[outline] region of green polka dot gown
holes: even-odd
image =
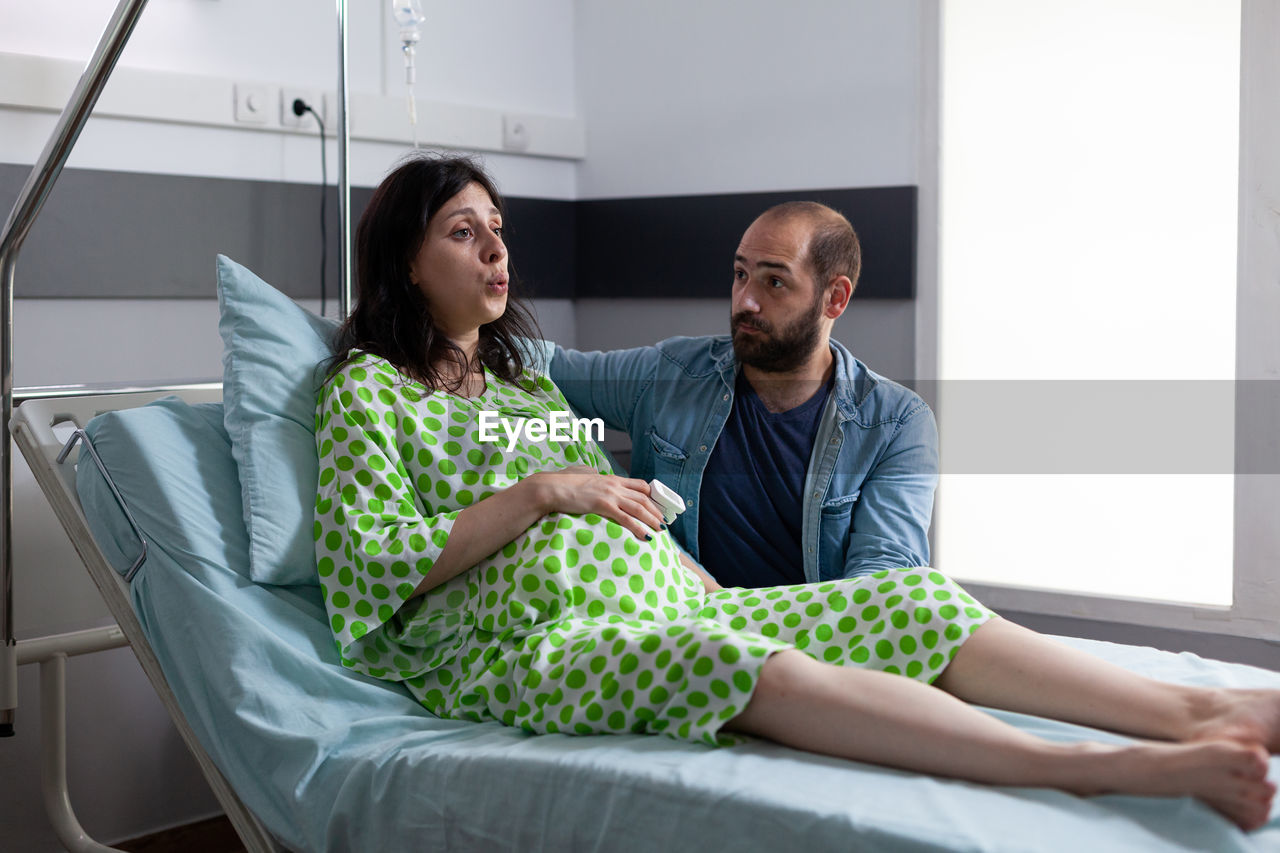
[[[316,422],[320,469],[315,528],[317,565],[331,626],[343,665],[375,677],[401,681],[424,706],[442,717],[493,721],[540,733],[659,733],[718,746],[736,741],[720,728],[745,708],[769,654],[792,646],[828,663],[873,668],[932,682],[964,640],[992,615],[943,575],[925,568],[883,572],[859,579],[764,589],[727,589],[707,594],[700,580],[680,564],[678,548],[665,529],[646,542],[599,515],[549,514],[489,558],[420,596],[410,598],[445,546],[458,512],[536,472],[586,464],[609,474],[608,460],[586,433],[572,440],[529,440],[524,430],[512,449],[500,428],[497,441],[481,441],[480,411],[495,411],[510,421],[543,420],[570,409],[558,390],[545,376],[516,387],[487,372],[484,394],[469,399],[432,391],[402,376],[384,359],[358,352],[321,390]]]

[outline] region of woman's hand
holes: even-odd
[[[561,470],[538,472],[525,480],[537,488],[538,500],[545,514],[555,512],[574,514],[594,513],[616,522],[639,538],[647,540],[652,538],[651,530],[659,530],[664,523],[661,511],[649,496],[649,484],[641,480],[601,474],[589,466],[575,466]]]

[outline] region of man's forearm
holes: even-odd
[[[704,570],[686,554],[682,550],[680,557],[682,564],[691,571],[695,573],[703,583],[709,593],[723,588]]]

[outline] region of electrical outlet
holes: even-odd
[[[526,120],[520,116],[510,115],[503,115],[503,149],[514,151],[523,151],[528,149],[530,142],[529,130]]]
[[[328,120],[325,114],[325,106],[322,93],[318,90],[285,87],[281,89],[280,110],[280,122],[283,127],[290,128],[315,128],[314,118],[310,114],[305,112],[300,116],[296,115],[293,110],[293,104],[296,99],[300,99],[310,106],[319,114],[321,121],[327,124]]]
[[[269,119],[270,98],[267,86],[259,84],[237,83],[234,87],[234,120],[240,123],[262,125],[266,124]]]

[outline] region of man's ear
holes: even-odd
[[[827,290],[823,315],[833,320],[839,318],[847,308],[853,292],[853,284],[847,276],[842,275],[833,279]]]

